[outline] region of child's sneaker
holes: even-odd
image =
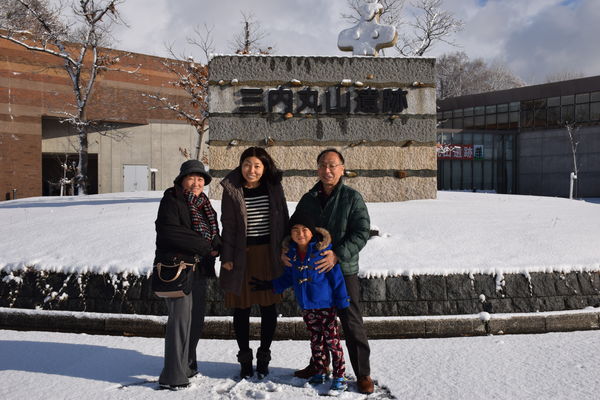
[[[348,389],[347,381],[345,377],[335,377],[337,378],[333,378],[330,389],[334,391],[344,391]]]
[[[328,376],[324,374],[315,374],[309,378],[308,382],[313,385],[316,385],[324,383],[328,380]]]

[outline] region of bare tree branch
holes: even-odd
[[[233,51],[234,51],[238,54],[270,54],[275,51],[273,46],[263,47],[262,42],[268,35],[268,33],[264,32],[259,21],[257,21],[252,13],[241,12],[242,18],[241,24],[242,28],[241,32],[235,35],[232,42],[230,42]]]
[[[110,30],[111,23],[122,22],[115,8],[124,0],[79,0],[78,5],[73,1],[72,6],[79,23],[78,31],[80,40],[68,41],[73,35],[59,17],[59,10],[50,10],[46,0],[9,0],[9,4],[1,7],[0,26],[0,37],[17,44],[29,50],[44,53],[65,61],[63,66],[71,81],[73,94],[76,101],[74,113],[65,112],[66,116],[64,120],[72,125],[77,133],[79,141],[77,173],[75,177],[79,195],[87,193],[88,147],[88,130],[94,126],[94,122],[86,118],[86,110],[98,74],[111,68],[119,62],[119,58],[99,49],[100,42]],[[14,24],[9,16],[15,13],[23,17]],[[26,32],[23,28],[22,23],[32,24]]]
[[[153,109],[162,109],[169,110],[175,113],[179,119],[183,120],[194,127],[198,134],[198,140],[195,153],[195,158],[199,160],[200,156],[201,145],[208,128],[208,105],[207,101],[208,89],[208,69],[206,65],[196,63],[192,57],[184,61],[177,58],[174,54],[172,48],[168,48],[168,50],[175,60],[168,60],[163,62],[164,68],[174,75],[174,80],[169,83],[173,86],[184,90],[189,95],[189,102],[183,105],[175,102],[170,98],[156,94],[143,94],[143,96],[153,100],[156,105],[150,107]]]
[[[215,48],[213,35],[214,25],[210,27],[205,23],[203,25],[203,29],[202,31],[198,25],[194,29],[195,36],[186,38],[188,43],[198,47],[202,52],[204,56],[204,62],[208,63],[211,54],[215,52]]]
[[[442,10],[442,0],[419,0],[411,5],[416,8],[417,12],[413,14],[414,18],[414,22],[409,24],[413,29],[410,35],[404,34],[400,36],[399,43],[395,46],[402,56],[422,56],[438,42],[444,42],[452,45],[456,44],[449,38],[453,34],[463,29],[463,22],[455,18],[451,12]]]
[[[525,84],[520,78],[515,75],[503,64],[497,61],[489,65],[481,58],[470,60],[466,53],[462,52],[457,52],[439,56],[436,63],[437,95],[439,99],[447,98],[492,91],[524,86]]]

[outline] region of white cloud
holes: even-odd
[[[444,6],[465,22],[465,30],[455,35],[454,40],[460,47],[438,44],[428,55],[435,56],[448,52],[462,50],[472,58],[480,57],[502,61],[527,82],[534,83],[541,81],[547,74],[567,70],[591,75],[600,73],[600,57],[595,47],[596,38],[600,36],[600,2],[596,0],[496,0],[445,0]],[[240,30],[241,11],[251,11],[269,35],[263,45],[275,45],[278,54],[331,55],[344,54],[337,49],[337,34],[349,24],[340,18],[340,13],[347,11],[346,0],[263,0],[259,1],[229,0],[202,2],[195,0],[128,0],[120,6],[120,10],[132,29],[118,29],[113,34],[119,41],[116,47],[137,52],[166,56],[165,43],[173,43],[180,54],[188,54],[194,50],[184,39],[193,34],[193,27],[205,23],[214,26],[215,50],[220,53],[232,53],[230,42],[234,34]]]

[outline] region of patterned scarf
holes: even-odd
[[[212,240],[218,233],[217,216],[207,196],[202,192],[199,196],[195,196],[192,192],[184,192],[191,215],[192,225],[192,229],[200,233],[205,239]]]

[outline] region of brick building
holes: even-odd
[[[152,108],[155,103],[142,94],[161,94],[181,103],[188,101],[186,94],[168,83],[174,78],[162,64],[163,58],[117,51],[121,59],[120,66],[129,70],[139,69],[134,73],[110,71],[98,76],[87,110],[87,118],[109,123],[110,131],[89,134],[89,193],[119,192],[125,190],[163,189],[170,186],[184,157],[178,148],[194,149],[198,144],[196,130],[176,118],[174,112]],[[58,181],[63,173],[61,165],[66,159],[70,163],[76,160],[78,139],[69,125],[60,122],[61,112],[74,110],[74,97],[70,82],[60,59],[44,54],[31,51],[0,38],[0,199],[58,194]]]

